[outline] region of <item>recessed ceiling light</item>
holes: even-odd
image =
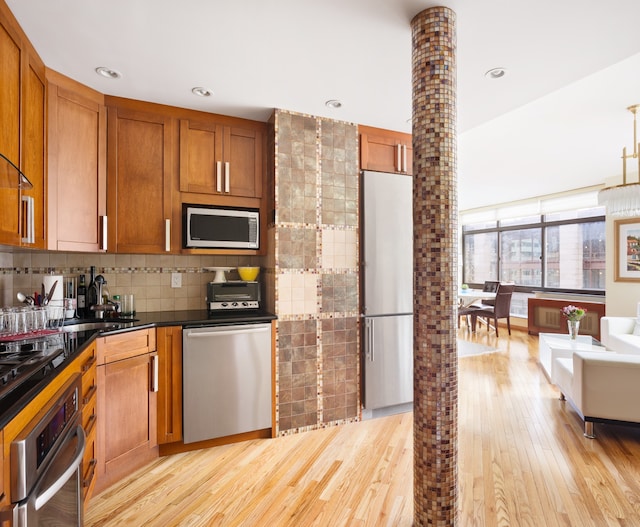
[[[498,79],[504,77],[506,73],[506,69],[501,67],[497,67],[489,70],[485,73],[485,77],[489,78],[490,79]]]
[[[104,77],[112,79],[119,79],[122,75],[118,71],[105,67],[97,67],[95,70],[97,74],[98,74]]]
[[[327,100],[325,103],[326,106],[330,108],[337,109],[342,107],[342,105],[341,101],[334,99],[330,100]]]
[[[213,91],[203,87],[195,87],[191,90],[193,94],[194,94],[201,97],[209,97],[213,95]]]

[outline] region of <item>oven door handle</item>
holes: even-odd
[[[78,442],[76,447],[76,451],[69,465],[56,480],[56,481],[38,495],[35,500],[35,509],[38,510],[46,504],[65,484],[81,464],[84,456],[86,441],[84,430],[81,425],[78,425],[73,435],[78,435]]]

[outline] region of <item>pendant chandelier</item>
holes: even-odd
[[[628,109],[633,115],[633,134],[634,140],[633,149],[633,153],[627,154],[627,147],[623,148],[622,160],[623,166],[623,184],[605,188],[600,191],[598,195],[598,201],[600,205],[605,205],[609,215],[614,216],[640,216],[640,166],[639,145],[637,140],[636,121],[636,114],[640,105],[629,106]],[[637,163],[638,174],[636,177],[637,181],[627,183],[627,160],[633,158]]]

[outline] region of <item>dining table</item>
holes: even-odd
[[[458,305],[459,308],[464,308],[468,307],[475,302],[485,300],[495,300],[496,296],[496,292],[490,292],[479,289],[460,289],[458,295],[459,302]]]

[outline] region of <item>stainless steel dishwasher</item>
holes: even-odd
[[[184,327],[183,332],[183,423],[184,443],[189,443],[272,427],[272,371],[271,348],[271,324],[254,323],[250,324],[198,327]]]

